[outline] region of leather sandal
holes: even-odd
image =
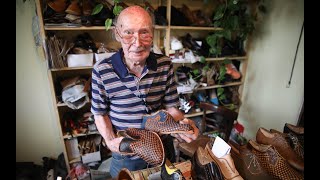
[[[148,130],[161,134],[181,133],[188,133],[192,134],[193,132],[193,127],[188,124],[181,124],[173,119],[173,117],[165,110],[160,110],[150,115],[144,115],[143,117],[142,128]]]
[[[163,164],[164,160],[164,156],[165,156],[163,144],[158,134],[154,132],[145,130],[143,129],[129,128],[125,130],[121,130],[117,132],[118,137],[124,137],[120,143],[119,150],[121,154],[126,155],[137,155],[148,163],[155,166],[160,166]]]

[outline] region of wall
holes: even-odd
[[[266,4],[269,12],[264,16],[260,16],[264,23],[258,23],[257,30],[254,35],[249,56],[248,66],[243,95],[243,104],[240,109],[239,120],[245,127],[245,131],[244,135],[248,138],[254,138],[259,127],[263,127],[268,129],[273,128],[282,131],[285,123],[297,124],[301,105],[304,99],[304,31],[301,39],[292,76],[291,85],[287,87],[290,76],[301,29],[304,19],[304,0],[287,0],[281,1],[271,0]]]
[[[258,29],[252,45],[252,50],[249,56],[248,68],[243,96],[243,105],[240,111],[239,121],[245,125],[245,136],[250,138],[254,137],[259,126],[281,130],[285,122],[296,124],[300,107],[304,97],[304,38],[302,37],[290,88],[285,88],[289,79],[296,48],[302,23],[304,19],[304,0],[286,0],[280,1],[270,0],[269,15],[264,17],[264,21]],[[57,157],[62,151],[63,147],[59,140],[58,129],[54,115],[45,62],[43,61],[43,57],[39,55],[33,39],[32,30],[32,18],[35,13],[35,6],[32,0],[23,3],[23,0],[16,0],[16,73],[16,114],[16,162],[32,161],[40,164],[43,156],[48,156]]]
[[[22,0],[17,0],[16,3],[16,81],[16,162],[34,162],[37,164],[42,164],[42,157],[47,156],[57,158],[59,154],[63,151],[59,138],[59,134],[56,121],[54,117],[54,113],[48,81],[47,70],[45,62],[38,52],[33,39],[32,28],[32,18],[35,14],[35,5],[33,1],[27,0],[24,4]]]

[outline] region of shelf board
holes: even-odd
[[[243,84],[243,82],[233,82],[229,83],[221,85],[216,85],[204,87],[202,87],[194,89],[195,91],[208,89],[212,89],[221,87],[234,86]]]
[[[78,137],[90,135],[99,134],[101,134],[97,131],[93,131],[95,132],[82,133],[75,135],[70,136],[72,135],[65,135],[64,134],[63,139],[68,139]]]
[[[64,31],[66,30],[70,31],[68,30],[76,30],[74,31],[83,30],[106,30],[105,27],[106,26],[88,26],[72,27],[56,26],[51,26],[45,25],[45,30],[51,31],[58,30]],[[167,26],[163,26],[155,25],[155,29],[161,30],[162,29],[166,29],[169,27]],[[111,26],[110,29],[113,29],[114,27],[115,26]]]
[[[196,112],[188,114],[185,114],[184,117],[188,118],[192,117],[201,116],[203,115],[203,111],[199,112]],[[213,113],[213,111],[209,111],[208,109],[207,114]]]
[[[213,31],[222,30],[222,28],[212,27],[204,27],[188,26],[170,26],[170,29],[175,30],[206,30]]]
[[[94,67],[92,66],[84,66],[80,67],[71,67],[57,68],[50,69],[48,70],[55,71],[63,71],[76,70],[87,69],[91,69]]]
[[[219,61],[227,59],[232,60],[243,60],[247,59],[247,56],[228,56],[224,57],[212,58],[206,58],[206,61]]]
[[[67,104],[66,104],[62,102],[58,102],[57,105],[57,107],[67,107]],[[91,99],[90,98],[89,102],[85,103],[87,104],[90,104],[91,103]]]

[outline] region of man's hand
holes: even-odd
[[[182,142],[184,141],[188,143],[189,143],[194,140],[197,139],[197,138],[199,134],[199,130],[196,126],[193,120],[192,120],[185,118],[182,120],[178,122],[181,124],[188,124],[192,126],[194,132],[193,134],[185,133],[173,133],[170,135],[178,139],[178,141]]]
[[[120,143],[124,137],[117,137],[119,138],[114,138],[111,140],[106,141],[106,143],[107,147],[111,150],[110,151],[118,153],[120,153],[119,150]]]

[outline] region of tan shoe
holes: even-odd
[[[124,137],[121,141],[120,143],[119,150],[121,154],[128,155],[137,155],[148,163],[155,166],[161,166],[164,162],[165,158],[165,154],[163,144],[158,134],[154,132],[141,129],[131,128],[127,128],[129,129],[117,131],[117,136],[120,137]]]
[[[150,115],[151,114],[148,114],[143,116],[142,128],[151,131],[161,134],[181,133],[188,133],[192,134],[193,132],[193,127],[188,124],[179,124],[181,123],[175,121],[171,115],[165,110],[160,110]]]
[[[47,5],[55,11],[55,12],[60,13],[64,12],[67,7],[67,5],[66,0],[55,0],[51,1],[48,1]]]
[[[214,161],[217,165],[222,173],[225,180],[243,180],[236,168],[233,160],[230,153],[225,155],[220,158],[217,158],[213,153],[211,149],[214,141],[213,140],[208,142],[205,148],[209,155]]]
[[[252,153],[253,153],[258,157],[260,165],[271,175],[272,175],[274,179],[282,179],[299,180],[304,179],[302,173],[300,173],[290,166],[287,162],[272,145],[268,145],[260,144],[252,140],[249,140],[248,144],[252,147]]]
[[[66,13],[78,16],[82,15],[81,14],[81,10],[80,8],[77,0],[72,0],[71,3],[65,11]]]
[[[300,171],[304,171],[304,163],[302,159],[296,154],[290,146],[290,145],[283,136],[278,133],[273,133],[269,131],[264,128],[260,127],[257,132],[256,137],[257,144],[258,143],[263,144],[270,145],[274,146],[276,149],[284,159],[286,159],[289,164],[296,169]]]

